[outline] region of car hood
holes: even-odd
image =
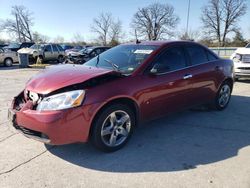
[[[33,54],[34,51],[40,51],[38,49],[24,48],[21,49],[17,51],[18,53],[29,54]]]
[[[92,78],[94,78],[103,75],[112,73],[116,72],[111,70],[101,68],[85,66],[83,65],[56,65],[45,69],[34,76],[27,82],[26,86],[26,90],[32,91],[41,94],[47,94],[53,91],[57,90],[61,88],[75,84],[84,82]]]
[[[244,55],[245,54],[250,54],[250,48],[239,48],[234,52],[236,53]]]

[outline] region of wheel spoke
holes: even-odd
[[[112,146],[114,146],[116,143],[117,135],[116,137],[115,133],[114,131],[111,135],[111,136],[109,140],[109,144]]]
[[[114,112],[110,114],[110,121],[112,126],[114,126],[115,122],[116,124],[117,118],[115,112]]]
[[[122,116],[119,121],[120,125],[122,125],[130,119],[130,117],[126,114]]]
[[[120,134],[124,136],[125,137],[129,136],[128,135],[128,132],[125,128],[121,127],[119,133]]]
[[[111,125],[107,127],[106,127],[101,131],[101,135],[104,136],[112,134],[112,130],[111,132],[112,128],[112,126]]]

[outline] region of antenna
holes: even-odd
[[[135,28],[135,32],[136,44],[137,44],[141,43],[138,38],[137,36],[137,32]]]

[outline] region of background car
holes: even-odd
[[[74,46],[76,47],[66,50],[65,49],[65,54],[67,57],[70,53],[74,52],[77,52],[85,48],[86,47],[80,46]]]
[[[96,46],[94,47],[88,47],[79,51],[80,52],[73,52],[68,55],[68,59],[73,62],[78,64],[82,64],[93,58],[107,50],[111,48],[110,47],[100,46]]]
[[[57,44],[35,44],[28,48],[24,48],[19,50],[18,53],[24,53],[29,54],[29,61],[32,62],[36,62],[38,57],[41,61],[54,61],[56,60],[61,63],[62,62],[64,61],[65,52],[61,46]]]
[[[71,49],[75,48],[73,47],[75,46],[69,45],[61,44],[61,48],[62,47],[64,51]]]
[[[233,60],[234,64],[235,78],[236,80],[240,78],[250,78],[250,44],[249,44],[244,48],[239,48],[232,54],[230,58]]]
[[[0,48],[0,64],[5,64],[3,65],[10,67],[8,66],[12,66],[14,62],[18,62],[18,57],[17,52],[14,52],[7,49],[4,49]]]
[[[7,46],[4,47],[4,49],[6,49],[17,52],[18,50],[24,48],[28,48],[32,46],[32,45],[36,43],[33,42],[25,42],[21,43],[12,43]]]
[[[161,117],[165,115],[198,105],[208,105],[217,110],[223,110],[228,106],[233,88],[233,61],[226,59],[221,59],[209,49],[197,43],[185,41],[167,42],[153,42],[148,42],[123,44],[106,51],[83,65],[65,65],[53,66],[32,77],[26,84],[25,89],[15,98],[9,111],[9,117],[14,127],[22,132],[25,136],[37,139],[48,144],[53,144],[57,145],[70,143],[91,141],[97,148],[108,152],[115,151],[123,147],[129,140],[135,127],[141,122]]]
[[[0,44],[0,48],[2,48],[8,46],[8,44]]]

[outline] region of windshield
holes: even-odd
[[[116,47],[115,47],[108,50],[84,64],[85,65],[90,66],[94,66],[111,69],[116,69],[116,70],[125,74],[130,74],[136,70],[136,68],[140,66],[151,53],[158,48],[158,46],[148,45],[121,45]]]
[[[11,43],[5,48],[18,48],[22,45],[21,44],[17,43]]]
[[[44,49],[44,45],[35,44],[30,47],[32,49]]]

